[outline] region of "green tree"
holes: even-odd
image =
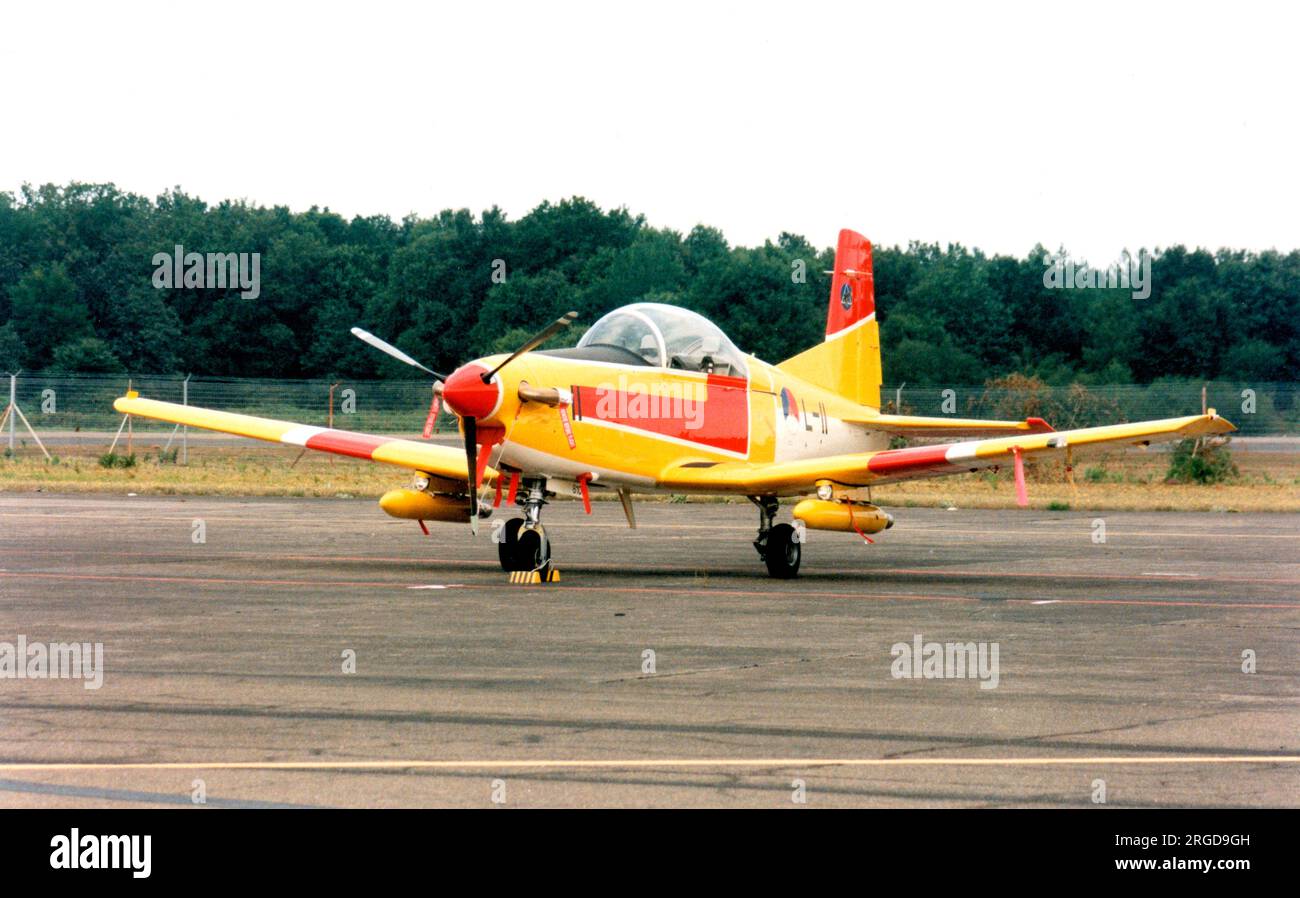
[[[10,295],[13,325],[26,348],[25,364],[30,368],[40,368],[49,362],[56,344],[94,335],[89,311],[63,264],[56,262],[35,267],[12,288]]]
[[[0,372],[15,372],[22,368],[23,360],[27,352],[12,322],[7,322],[0,327]]]
[[[1237,381],[1266,382],[1281,378],[1286,366],[1286,355],[1283,349],[1260,339],[1248,338],[1230,347],[1224,354],[1219,373],[1222,378]]]
[[[52,363],[48,367],[49,371],[64,373],[122,373],[126,369],[114,355],[106,342],[96,337],[82,337],[62,344],[53,353]]]

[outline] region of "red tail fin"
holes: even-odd
[[[864,320],[874,313],[874,288],[872,270],[872,245],[864,236],[848,229],[840,230],[835,260],[827,322],[826,334],[828,338],[850,326]]]
[[[871,409],[879,409],[882,378],[878,326],[875,320],[874,289],[872,270],[872,245],[866,238],[852,230],[842,230],[839,235],[824,342],[780,363],[779,368],[808,382],[848,398]]]

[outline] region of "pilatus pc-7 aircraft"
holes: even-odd
[[[1019,503],[1026,505],[1023,459],[1111,444],[1140,444],[1233,431],[1233,426],[1216,413],[1056,432],[1043,420],[1007,421],[906,416],[880,413],[881,363],[873,292],[871,243],[848,229],[839,234],[824,342],[774,366],[738,350],[719,328],[695,312],[663,304],[636,303],[614,310],[595,323],[574,347],[544,351],[537,348],[577,317],[570,312],[509,355],[494,355],[468,362],[447,375],[434,372],[391,345],[357,328],[357,337],[434,377],[433,400],[424,435],[427,440],[441,402],[458,417],[464,451],[443,445],[323,428],[151,400],[132,393],[114,402],[118,412],[395,465],[414,471],[412,486],[385,493],[379,504],[389,515],[420,521],[469,522],[473,530],[503,504],[520,512],[494,530],[502,567],[534,581],[552,579],[551,546],[540,519],[548,498],[563,490],[581,498],[589,514],[591,491],[616,491],[630,527],[635,525],[631,496],[638,493],[721,494],[747,496],[760,510],[755,547],[773,577],[792,578],[800,569],[803,526],[866,536],[892,526],[892,517],[871,504],[864,488],[877,484],[1013,465]],[[893,436],[967,438],[962,441],[888,449]],[[802,497],[791,513],[802,526],[778,521],[781,497]]]

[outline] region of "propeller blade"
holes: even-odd
[[[560,331],[570,326],[578,316],[577,311],[569,311],[546,328],[531,338],[491,371],[481,375],[483,382],[488,383],[495,374],[518,357],[540,346]]]
[[[358,327],[352,327],[350,333],[375,348],[404,363],[424,371],[441,381],[445,381],[447,377],[427,367],[414,359],[399,349],[378,337]]]
[[[462,417],[462,424],[467,465],[467,486],[470,504],[470,517],[471,529],[473,533],[477,533],[478,476],[477,453],[477,426],[475,417]]]

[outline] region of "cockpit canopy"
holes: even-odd
[[[699,314],[683,308],[659,303],[635,303],[612,311],[597,321],[578,342],[577,348],[614,347],[653,366],[739,377],[748,376],[743,355],[717,326]]]

